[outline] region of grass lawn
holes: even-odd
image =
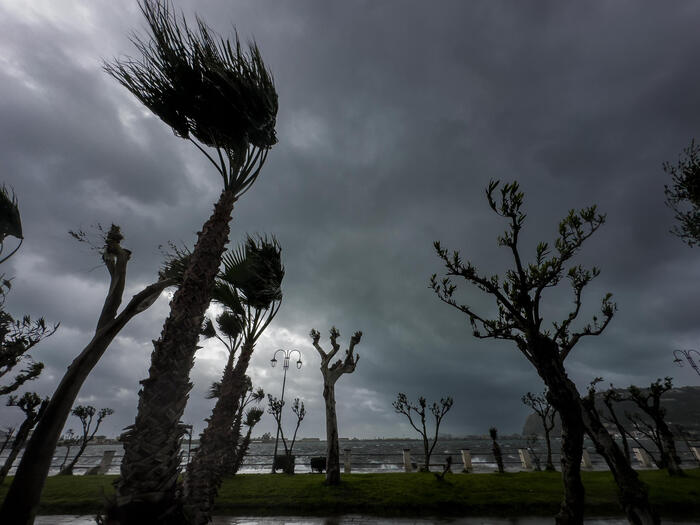
[[[239,475],[225,481],[217,501],[215,513],[222,515],[323,515],[356,513],[385,516],[418,515],[430,516],[449,515],[473,516],[486,515],[499,516],[552,515],[557,512],[562,492],[560,473],[523,472],[500,474],[449,474],[444,482],[438,482],[432,474],[419,473],[363,474],[342,475],[343,481],[339,487],[325,487],[323,475],[309,474]],[[55,476],[48,479],[41,502],[40,514],[91,514],[99,509],[105,497],[114,493],[112,483],[116,476]],[[640,471],[640,476],[649,486],[651,499],[663,517],[700,517],[700,469],[692,469],[685,478],[670,478],[665,471]],[[609,472],[583,472],[582,477],[586,488],[587,516],[608,516],[621,515],[616,499],[616,487]],[[4,498],[9,479],[0,488],[0,498]]]

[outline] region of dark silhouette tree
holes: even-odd
[[[565,372],[564,361],[582,337],[600,335],[612,319],[616,307],[608,293],[602,300],[602,320],[597,317],[575,332],[572,325],[580,313],[583,289],[599,274],[598,268],[586,269],[579,265],[573,265],[566,269],[583,244],[605,222],[605,216],[598,214],[595,206],[569,213],[560,223],[553,255],[547,243],[537,244],[535,262],[523,263],[518,242],[526,216],[521,210],[524,196],[516,182],[501,186],[499,181],[491,181],[485,193],[491,210],[508,221],[508,229],[498,239],[499,245],[509,249],[515,266],[506,272],[504,278],[480,274],[470,261],[464,262],[457,250],[450,254],[438,241],[434,244],[437,254],[445,265],[447,275],[439,281],[435,273],[431,279],[431,286],[441,300],[465,314],[469,319],[475,337],[511,340],[533,365],[548,389],[548,399],[562,419],[562,447],[561,462],[565,496],[555,521],[560,524],[579,524],[583,522],[584,490],[580,475],[584,431],[588,431],[598,451],[606,460],[618,484],[620,502],[629,520],[634,523],[659,523],[649,502],[646,489],[604,426],[588,412],[575,385]],[[574,307],[563,320],[553,322],[551,330],[542,327],[541,303],[543,291],[559,284],[565,276],[570,280],[574,294]],[[454,294],[458,287],[451,280],[457,276],[469,284],[492,296],[496,301],[498,316],[494,319],[485,318],[468,305],[457,302]]]
[[[602,399],[604,404],[608,410],[609,415],[607,416],[601,413],[601,418],[610,424],[614,425],[617,431],[620,436],[624,453],[629,463],[631,459],[628,438],[627,440],[628,433],[621,421],[619,419],[614,407],[615,403],[618,403],[623,400],[621,392],[614,388],[612,384],[611,384],[609,389],[604,392]]]
[[[354,354],[354,348],[361,341],[362,331],[356,331],[351,338],[349,346],[343,359],[339,359],[333,363],[332,361],[340,350],[340,345],[337,340],[341,333],[333,326],[330,333],[331,350],[327,352],[319,345],[320,333],[314,329],[309,332],[314,347],[321,357],[321,364],[320,368],[323,378],[323,395],[325,403],[326,435],[327,454],[326,459],[326,485],[340,485],[340,456],[338,428],[335,397],[335,384],[342,375],[354,373],[360,355]]]
[[[285,463],[283,467],[283,471],[288,474],[294,474],[294,464],[293,447],[295,443],[298,429],[306,414],[304,403],[300,402],[299,398],[295,398],[292,405],[292,410],[297,419],[293,436],[288,446],[288,441],[284,436],[284,432],[281,423],[283,408],[286,402],[268,394],[268,412],[275,419],[285,451]],[[273,458],[275,461],[277,458]]]
[[[95,407],[88,405],[78,405],[71,411],[72,415],[78,417],[81,423],[82,430],[82,434],[79,440],[79,447],[77,453],[67,466],[61,468],[59,474],[64,475],[72,475],[75,466],[85,450],[90,441],[92,441],[99,428],[100,425],[105,418],[114,413],[113,409],[109,408],[102,408],[97,413],[97,419],[94,427],[90,433],[93,420],[96,413]]]
[[[63,470],[68,460],[70,453],[71,448],[77,443],[77,438],[73,430],[74,429],[68,429],[66,433],[60,438],[59,444],[63,444],[66,448],[66,452],[64,456],[63,460],[59,468],[59,472]]]
[[[264,412],[260,407],[251,407],[245,414],[245,418],[242,422],[248,429],[242,440],[238,441],[229,471],[228,471],[231,475],[235,475],[240,468],[249,448],[253,428],[260,420]]]
[[[671,186],[665,185],[666,204],[674,211],[676,220],[678,224],[672,228],[671,232],[692,247],[700,244],[700,146],[692,140],[690,146],[683,150],[683,154],[675,165],[668,163],[664,163],[663,168],[666,173],[671,176],[672,182]]]
[[[555,423],[556,409],[550,403],[547,398],[547,389],[541,394],[534,394],[530,392],[521,397],[522,402],[527,406],[533,409],[542,422],[543,426],[546,448],[546,463],[545,470],[550,471],[555,471],[552,459],[551,440],[551,432],[554,428]]]
[[[421,470],[429,472],[430,458],[438,440],[439,427],[445,415],[453,405],[453,401],[452,397],[441,398],[439,404],[434,401],[429,410],[433,414],[435,422],[435,426],[433,438],[431,444],[428,435],[426,423],[426,413],[427,403],[425,398],[421,396],[418,400],[418,405],[412,404],[404,393],[398,393],[397,398],[392,404],[396,412],[405,415],[408,419],[410,424],[421,436],[423,444],[424,454],[424,464]],[[412,412],[419,418],[420,427],[413,421]]]
[[[23,236],[21,220],[17,198],[12,190],[12,194],[4,184],[0,188],[0,257],[0,264],[6,261],[17,252],[23,242]],[[18,244],[9,254],[2,256],[5,241],[8,235],[20,240]]]
[[[24,412],[25,417],[16,434],[8,456],[3,466],[0,470],[0,484],[3,483],[17,456],[24,445],[30,433],[42,415],[48,401],[47,399],[42,400],[36,393],[28,392],[19,398],[13,395],[8,398],[7,406],[15,406]]]
[[[0,446],[0,454],[2,454],[13,437],[16,429],[16,427],[6,427],[5,434],[5,438],[2,444],[2,446]]]
[[[252,385],[245,376],[257,341],[280,309],[282,297],[281,285],[284,275],[280,246],[274,238],[250,237],[236,250],[227,252],[223,259],[223,266],[214,288],[213,299],[225,308],[223,314],[216,319],[221,335],[215,335],[227,348],[229,355],[219,386],[215,388],[217,399],[206,427],[200,437],[200,445],[188,466],[184,490],[185,510],[189,520],[195,523],[208,523],[214,501],[226,472],[234,464],[240,433],[240,422],[236,428],[236,415],[242,415],[242,403]],[[238,355],[234,363],[234,355],[237,351]]]
[[[6,311],[5,306],[6,297],[11,288],[11,279],[6,278],[4,274],[0,274],[0,380],[6,384],[0,386],[0,396],[9,394],[17,390],[25,383],[38,377],[44,367],[43,363],[37,362],[29,355],[29,351],[43,339],[53,334],[59,326],[48,326],[42,317],[34,322],[27,314],[20,319],[16,319]],[[23,241],[21,219],[16,196],[3,185],[0,189],[0,258],[0,264],[6,261],[17,252]],[[8,236],[12,236],[20,240],[17,246],[7,256],[2,256],[5,242]],[[26,365],[11,379],[10,374],[22,361]]]
[[[150,32],[146,38],[136,36],[131,39],[142,56],[138,59],[120,59],[104,68],[180,137],[189,141],[209,160],[222,178],[223,188],[212,214],[200,231],[181,285],[170,303],[170,314],[166,320],[160,338],[155,342],[148,378],[142,382],[136,419],[124,438],[125,453],[117,486],[118,500],[124,503],[116,520],[125,524],[151,518],[151,523],[172,522],[178,506],[176,499],[180,443],[185,430],[180,422],[191,387],[189,376],[205,311],[210,302],[222,255],[228,239],[230,222],[234,204],[256,181],[270,149],[276,142],[275,128],[278,102],[274,83],[255,44],[244,50],[236,37],[233,43],[217,35],[198,18],[195,29],[176,16],[166,1],[144,0],[139,3]]]
[[[120,312],[126,281],[127,265],[132,252],[122,246],[123,236],[118,226],[112,225],[104,237],[104,243],[99,249],[102,260],[110,275],[110,284],[93,337],[69,366],[51,398],[28,443],[6,497],[0,509],[0,523],[16,523],[20,525],[32,523],[38,507],[43,486],[49,471],[55,448],[75,400],[84,382],[113,340],[132,318],[151,307],[166,288],[179,284],[182,279],[182,261],[174,258],[166,261],[160,270],[158,280],[136,293]],[[70,232],[76,239],[87,242],[85,232]]]
[[[489,434],[491,438],[492,442],[492,452],[496,461],[499,474],[503,474],[505,471],[501,448],[497,441],[497,428],[491,427],[489,430]]]
[[[631,401],[651,420],[646,422],[640,414],[626,413],[627,418],[631,421],[637,431],[645,435],[653,441],[659,451],[659,459],[653,459],[659,468],[666,468],[670,476],[685,476],[684,472],[680,466],[681,460],[677,453],[674,436],[672,431],[665,419],[666,409],[660,405],[661,396],[673,388],[672,378],[666,377],[663,384],[659,378],[647,388],[641,389],[632,384],[628,388],[629,393],[624,399]]]

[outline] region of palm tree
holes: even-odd
[[[125,523],[151,519],[152,524],[172,520],[179,464],[179,445],[185,429],[180,422],[191,387],[189,376],[205,311],[211,299],[214,283],[229,234],[229,224],[235,201],[250,188],[259,175],[270,147],[276,143],[275,127],[278,104],[274,83],[254,42],[245,53],[236,37],[233,43],[215,34],[199,18],[194,29],[175,15],[167,2],[144,0],[139,4],[151,33],[146,40],[136,36],[132,40],[142,55],[140,59],[125,58],[104,66],[106,70],[174,131],[176,135],[191,142],[214,166],[223,180],[223,189],[211,215],[200,231],[181,285],[171,301],[171,308],[160,337],[154,344],[149,377],[142,382],[136,419],[124,437],[125,454],[121,466],[121,477],[117,485],[120,520]]]
[[[217,400],[207,425],[200,437],[200,445],[193,460],[188,466],[185,484],[185,510],[191,523],[200,524],[209,523],[212,505],[220,487],[227,466],[236,462],[230,455],[235,452],[237,437],[232,427],[250,384],[246,379],[246,372],[257,340],[278,312],[282,300],[281,286],[284,270],[281,260],[281,248],[275,239],[248,237],[245,243],[236,250],[227,252],[223,259],[224,267],[215,285],[214,299],[225,307],[224,313],[216,319],[219,329],[226,339],[217,335],[230,352],[221,382],[215,387]],[[234,364],[234,352],[240,348],[240,352]]]

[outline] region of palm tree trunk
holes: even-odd
[[[245,341],[235,367],[230,366],[231,360],[227,363],[221,383],[220,392],[207,426],[200,436],[200,445],[188,467],[185,484],[184,499],[185,512],[195,525],[210,523],[213,504],[221,485],[226,466],[232,463],[230,446],[231,442],[231,428],[235,417],[239,410],[240,401],[246,387],[244,379],[255,345]]]
[[[326,425],[327,446],[326,467],[326,485],[340,485],[340,467],[339,444],[335,397],[334,394],[334,384],[326,379],[324,382],[323,396],[325,401]]]
[[[148,518],[152,524],[171,523],[174,519],[172,513],[177,511],[176,491],[180,462],[180,443],[185,430],[180,421],[192,386],[189,379],[204,314],[209,305],[213,286],[230,230],[229,225],[236,195],[225,189],[214,207],[214,211],[200,232],[181,285],[172,298],[170,313],[164,324],[160,339],[155,341],[148,378],[142,381],[137,414],[134,425],[123,435],[125,452],[121,467],[121,476],[117,483],[117,500],[119,519],[122,524],[141,523]]]

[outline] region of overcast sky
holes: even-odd
[[[336,384],[341,437],[414,436],[413,431],[391,405],[398,391],[434,400],[449,394],[456,400],[442,427],[447,434],[484,434],[493,425],[502,433],[520,432],[527,413],[520,396],[544,388],[535,371],[512,343],[474,339],[465,316],[440,302],[428,286],[430,275],[443,269],[431,245],[436,239],[470,259],[485,273],[503,272],[511,261],[495,240],[506,224],[488,209],[483,190],[490,179],[519,180],[526,195],[527,220],[521,246],[529,258],[538,240],[554,241],[558,222],[570,209],[597,204],[608,222],[586,243],[579,262],[600,266],[602,275],[585,291],[582,322],[595,312],[605,291],[613,292],[619,311],[602,337],[583,339],[567,360],[567,370],[582,390],[596,375],[623,387],[673,375],[676,385],[699,385],[700,379],[690,368],[673,365],[673,348],[699,348],[700,253],[669,234],[674,215],[664,204],[662,162],[673,161],[700,131],[699,3],[618,2],[574,3],[551,2],[277,1],[174,0],[189,18],[196,12],[219,33],[231,35],[235,24],[243,41],[256,38],[279,92],[278,138],[256,185],[235,206],[230,243],[238,244],[248,232],[273,234],[281,241],[286,271],[282,309],[259,342],[249,371],[255,384],[279,397],[283,371],[268,364],[277,348],[301,350],[304,367],[288,371],[286,398],[301,397],[308,411],[300,436],[325,436],[320,360],[307,335],[315,327],[327,346],[329,327],[337,325],[345,349],[353,331],[363,330],[358,369]],[[154,280],[162,257],[157,247],[170,240],[192,245],[222,187],[220,178],[192,145],[180,139],[101,69],[102,60],[136,53],[128,38],[131,31],[144,32],[144,22],[135,1],[0,0],[0,178],[18,194],[26,240],[18,253],[1,269],[15,280],[6,305],[14,315],[29,314],[62,324],[55,335],[38,346],[33,355],[47,365],[42,376],[26,387],[49,396],[70,362],[91,338],[107,289],[108,275],[97,254],[70,238],[67,230],[118,223],[132,252],[125,299]],[[139,381],[146,377],[153,343],[169,310],[165,294],[151,309],[135,318],[112,344],[81,390],[78,402],[116,410],[99,433],[115,436],[135,419]],[[194,385],[184,419],[199,431],[213,404],[203,395],[224,367],[224,348],[210,341],[199,352],[191,375]],[[573,302],[567,283],[544,296],[548,321],[563,319]],[[462,301],[487,314],[494,310],[492,299],[459,282]],[[1,427],[21,421],[18,409],[1,407]],[[267,414],[254,433],[273,431],[273,419]]]

